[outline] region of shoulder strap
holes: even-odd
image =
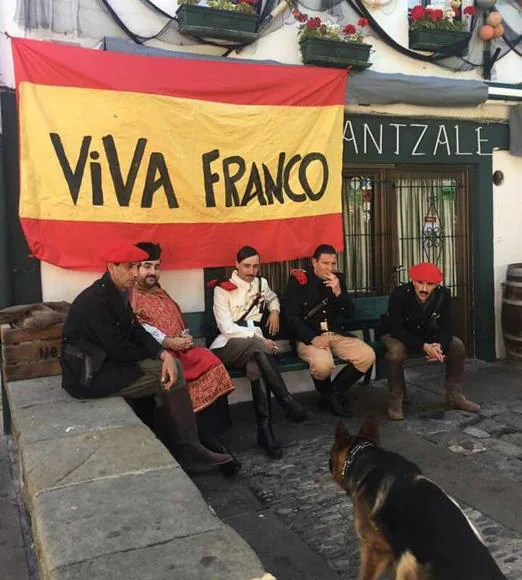
[[[247,310],[245,311],[237,321],[235,321],[236,323],[241,322],[243,322],[250,313],[259,303],[261,299],[262,294],[261,290],[262,286],[262,279],[259,275],[258,280],[258,292],[254,298],[254,299]]]

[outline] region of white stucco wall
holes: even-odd
[[[507,151],[495,151],[493,157],[493,171],[500,170],[504,175],[504,182],[499,186],[494,186],[493,192],[494,212],[494,274],[495,296],[496,330],[496,349],[498,358],[503,358],[505,351],[502,337],[501,318],[502,292],[502,284],[505,280],[507,267],[510,263],[522,263],[522,244],[521,240],[522,218],[522,196],[520,192],[520,182],[522,170],[522,159],[511,156]]]
[[[519,184],[522,179],[522,160],[511,156],[506,152],[494,152],[494,168],[505,172],[505,182],[494,190],[494,204],[495,304],[497,315],[497,354],[502,357],[503,349],[500,327],[501,282],[504,278],[506,265],[516,261],[522,261],[522,251],[518,242],[521,221],[522,199],[519,192]],[[82,44],[87,47],[97,47],[104,36],[125,37],[97,0],[73,0],[69,2],[54,1],[53,30],[32,31],[29,36]],[[349,106],[346,110],[351,113],[401,115],[416,117],[452,117],[466,119],[504,120],[508,118],[509,104],[492,101],[475,108],[433,108],[402,105],[361,107]],[[301,61],[296,37],[297,26],[292,16],[287,12],[285,18],[274,25],[263,38],[233,56],[237,58],[270,59],[297,64]],[[480,78],[480,71],[454,72],[401,55],[377,38],[370,38],[375,50],[372,58],[374,63],[373,70],[421,75],[450,76],[457,78]],[[76,294],[91,282],[99,274],[67,271],[48,264],[42,264],[42,287],[45,300],[72,300]],[[178,300],[185,311],[203,310],[203,270],[163,272],[163,284]],[[138,0],[112,0],[113,7],[121,17],[137,34],[150,35],[161,29],[167,20]],[[407,0],[396,0],[391,11],[390,6],[372,11],[374,16],[395,40],[407,47]],[[166,49],[219,55],[223,49],[198,44],[178,34],[173,25],[171,30],[159,40],[150,41],[150,45]],[[522,82],[521,58],[515,55],[508,55],[495,68],[496,81]],[[3,0],[0,4],[0,32],[5,31],[14,36],[24,36],[25,32],[15,24],[16,0]],[[0,85],[14,86],[9,40],[5,35],[0,34]],[[172,15],[176,4],[171,0],[155,0],[156,4]],[[464,0],[464,5],[473,4],[472,0]],[[355,22],[357,17],[352,14],[351,22]],[[351,10],[345,6],[348,15]]]

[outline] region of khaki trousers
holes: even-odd
[[[297,355],[304,361],[308,363],[311,376],[315,379],[320,380],[324,380],[330,376],[335,367],[334,356],[339,358],[345,362],[351,364],[362,373],[366,373],[375,361],[375,353],[373,349],[360,339],[353,337],[345,336],[332,332],[327,332],[322,335],[328,335],[329,343],[329,348],[325,349],[318,348],[310,344],[308,345],[302,342],[297,342]]]
[[[161,396],[166,392],[161,382],[161,377],[162,361],[153,359],[144,359],[138,363],[144,374],[133,382],[116,393],[112,396],[119,396],[131,399],[135,399],[157,395]],[[176,390],[186,385],[182,367],[180,361],[176,360],[178,376],[176,383],[172,386],[171,391]]]

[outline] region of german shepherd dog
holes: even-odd
[[[386,571],[393,571],[395,580],[506,580],[478,533],[457,504],[436,484],[423,475],[419,467],[398,454],[380,448],[378,424],[371,415],[366,420],[358,434],[350,436],[342,420],[338,423],[330,458],[330,470],[334,479],[352,498],[356,531],[360,539],[360,567],[358,580],[379,580]]]

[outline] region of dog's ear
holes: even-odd
[[[377,419],[373,415],[369,415],[366,419],[360,430],[359,434],[364,437],[376,443],[379,443],[379,428]]]
[[[341,420],[339,420],[336,426],[335,435],[335,442],[341,447],[348,445],[350,439],[350,435],[346,428],[345,423]]]

